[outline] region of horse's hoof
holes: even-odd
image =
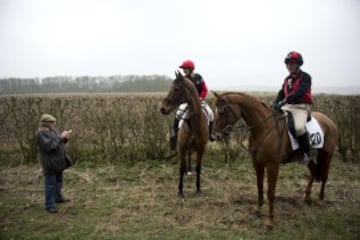
[[[185,198],[181,197],[179,197],[177,201],[180,207],[184,207],[185,205]]]
[[[198,189],[195,193],[195,197],[196,195],[198,197],[202,195],[202,192],[199,190]]]
[[[269,217],[268,217],[264,220],[264,224],[268,230],[271,230],[272,229],[274,224],[272,219]]]
[[[261,209],[258,207],[253,207],[254,214],[258,217],[261,217]]]
[[[325,207],[325,202],[322,200],[318,200],[316,201],[315,202],[316,206],[323,207]]]
[[[306,204],[311,205],[312,203],[312,199],[310,197],[306,197],[304,200]]]
[[[184,199],[184,193],[183,192],[179,192],[178,195],[179,198]]]

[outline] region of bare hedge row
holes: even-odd
[[[69,146],[69,153],[76,160],[105,161],[109,162],[126,161],[134,161],[148,159],[164,159],[170,154],[168,146],[168,135],[173,115],[165,117],[158,112],[159,103],[164,94],[145,95],[141,94],[133,95],[105,95],[98,94],[94,95],[38,95],[0,96],[0,151],[13,152],[18,151],[22,156],[24,161],[31,162],[37,160],[37,147],[34,133],[38,125],[41,114],[49,113],[58,118],[58,125],[60,129],[73,129],[73,134]],[[360,129],[359,131],[360,96],[316,95],[313,109],[324,112],[335,121],[339,128],[338,150],[344,160],[359,161]],[[265,102],[270,103],[275,96],[260,96]]]

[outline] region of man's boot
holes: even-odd
[[[216,139],[216,137],[214,133],[214,122],[212,121],[210,122],[209,123],[209,140],[211,141],[215,141]]]
[[[300,148],[303,152],[304,155],[302,159],[301,163],[305,165],[308,165],[311,160],[310,151],[310,144],[308,134],[306,131],[305,133],[297,138],[300,146]]]
[[[172,150],[176,150],[178,136],[177,132],[178,134],[179,124],[179,119],[175,118],[173,124],[172,129],[171,127],[170,138],[170,149]]]

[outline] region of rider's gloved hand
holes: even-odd
[[[286,103],[286,99],[283,99],[283,100],[276,102],[275,101],[272,105],[272,109],[273,108],[278,111],[281,111],[281,107]]]

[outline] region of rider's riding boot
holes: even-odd
[[[179,125],[179,119],[175,118],[173,124],[170,135],[170,149],[172,150],[176,150],[178,134],[176,133],[178,133]]]
[[[209,123],[209,140],[211,141],[215,141],[216,139],[216,137],[214,133],[214,122],[212,121],[210,122]]]
[[[308,134],[306,131],[305,133],[297,138],[300,146],[300,148],[303,152],[304,155],[302,159],[301,163],[305,165],[308,165],[311,160],[310,151],[310,144]]]

